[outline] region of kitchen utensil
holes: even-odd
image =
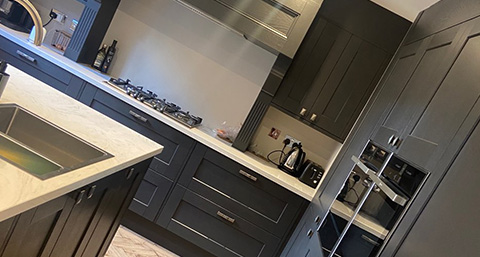
[[[301,143],[294,143],[291,149],[285,156],[278,167],[282,170],[288,173],[293,176],[298,177],[300,176],[302,171],[301,168],[304,162],[306,154],[302,149],[302,147]]]

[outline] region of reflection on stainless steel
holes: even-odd
[[[44,179],[54,176],[112,157],[109,153],[105,152],[65,131],[45,120],[16,105],[10,104],[0,105],[0,137],[2,141],[2,146],[0,150],[0,158],[5,160],[42,179]]]

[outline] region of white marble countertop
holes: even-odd
[[[16,104],[26,109],[91,144],[113,155],[114,157],[50,178],[42,180],[5,161],[0,159],[0,193],[1,197],[0,206],[0,221],[4,220],[67,193],[142,161],[160,153],[164,147],[103,115],[13,67],[9,66],[6,71],[11,75],[6,88],[0,99],[0,104],[11,103]]]
[[[166,116],[158,112],[135,100],[104,82],[109,79],[108,75],[102,74],[84,65],[76,63],[45,46],[38,47],[32,44],[27,41],[27,34],[14,31],[0,24],[0,35],[44,58],[102,90],[125,102],[181,132],[203,144],[234,160],[248,168],[267,178],[285,188],[311,202],[316,192],[316,190],[299,181],[298,179],[289,175],[267,162],[251,154],[241,152],[213,135],[213,132],[206,128],[201,127],[190,129],[180,124]]]

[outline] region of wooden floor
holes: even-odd
[[[128,229],[122,226],[121,225],[115,236],[113,241],[108,250],[105,257],[179,257],[176,255],[148,240]]]

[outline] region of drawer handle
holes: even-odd
[[[90,187],[87,197],[87,199],[91,199],[93,196],[97,186],[95,185],[94,185]]]
[[[145,123],[148,122],[148,119],[136,113],[131,110],[130,109],[129,114],[132,116],[136,119],[141,121]]]
[[[312,114],[311,118],[309,119],[313,122],[316,120],[317,116],[316,114]]]
[[[32,57],[19,50],[17,50],[16,53],[22,58],[30,62],[35,63],[36,63],[36,62],[35,58]]]
[[[249,179],[255,182],[257,181],[257,178],[254,176],[242,170],[240,170],[239,173],[240,174]]]
[[[230,217],[227,215],[221,212],[222,211],[217,211],[217,215],[227,221],[233,224],[235,221],[235,219]]]
[[[129,180],[131,177],[135,169],[136,168],[133,168],[129,169],[126,175],[126,179]]]
[[[77,205],[81,203],[84,195],[86,191],[84,188],[83,190],[81,190],[78,194],[76,198],[76,202],[75,204]]]

